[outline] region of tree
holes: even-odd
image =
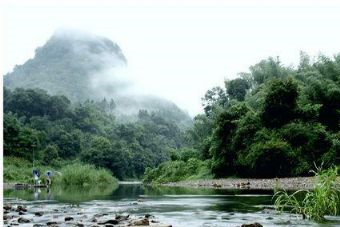
[[[250,86],[246,80],[241,78],[238,78],[233,80],[227,81],[225,83],[227,93],[231,99],[235,99],[239,101],[244,101],[245,96],[247,91],[250,87]]]
[[[271,128],[280,127],[285,124],[294,119],[296,113],[298,92],[297,88],[297,84],[291,79],[282,80],[276,79],[269,84],[265,98],[264,103],[262,115],[261,117],[265,125],[266,126]]]

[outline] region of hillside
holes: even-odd
[[[156,96],[132,93],[131,88],[133,82],[124,77],[124,70],[127,65],[127,61],[120,47],[109,39],[81,32],[69,31],[57,31],[43,46],[36,49],[35,56],[27,61],[22,65],[16,66],[13,71],[4,76],[4,85],[8,88],[12,90],[16,88],[26,88],[24,89],[39,88],[45,90],[51,95],[64,95],[73,102],[83,102],[89,99],[95,101],[108,100],[113,99],[115,104],[114,114],[121,120],[127,121],[136,120],[139,110],[144,109],[150,112],[156,112],[169,120],[175,121],[179,126],[184,127],[191,125],[191,119],[186,112],[183,111],[172,102]]]

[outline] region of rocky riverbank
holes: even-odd
[[[59,207],[59,209],[47,209],[47,207],[39,206],[28,206],[23,204],[17,203],[8,203],[4,204],[3,209],[4,213],[3,218],[3,222],[4,226],[20,226],[47,227],[71,226],[80,227],[88,226],[95,227],[131,226],[129,227],[138,226],[147,226],[170,227],[172,226],[170,225],[160,223],[155,217],[149,214],[145,214],[144,216],[138,216],[127,214],[96,213],[89,214],[89,213],[77,208],[76,206],[71,206]]]
[[[161,185],[167,186],[180,187],[203,188],[210,188],[233,189],[238,189],[261,190],[272,190],[278,188],[288,190],[311,189],[313,188],[315,178],[311,177],[298,177],[294,178],[284,178],[262,179],[249,179],[251,178],[233,179],[230,178],[226,179],[220,179],[198,180],[191,180],[176,182],[166,183]]]

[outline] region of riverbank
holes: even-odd
[[[178,187],[203,188],[209,188],[232,189],[238,189],[261,190],[272,190],[276,188],[287,190],[312,189],[314,183],[315,177],[296,177],[294,178],[283,178],[261,179],[253,179],[249,178],[231,179],[233,178],[222,179],[190,180],[175,182],[165,183],[161,185],[165,186]]]

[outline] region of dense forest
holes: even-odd
[[[20,157],[35,163],[40,163],[44,165],[59,166],[63,163],[78,160],[111,170],[115,176],[121,179],[141,177],[146,167],[155,167],[160,163],[169,159],[170,150],[181,148],[184,144],[182,132],[174,122],[162,118],[161,113],[140,110],[137,121],[125,123],[118,122],[112,113],[115,107],[114,100],[108,100],[104,99],[100,102],[88,101],[81,103],[71,103],[66,96],[50,96],[46,91],[39,89],[26,89],[18,88],[12,91],[4,87],[4,156]]]
[[[279,58],[269,58],[251,66],[249,73],[240,73],[238,78],[231,80],[225,81],[225,87],[215,87],[207,91],[202,100],[204,114],[197,115],[194,119],[194,126],[186,132],[186,139],[190,146],[171,154],[172,161],[166,162],[154,169],[148,168],[143,181],[156,183],[206,177],[227,177],[231,176],[246,177],[273,177],[304,176],[309,175],[311,170],[318,166],[327,167],[340,164],[340,54],[330,58],[323,55],[312,61],[308,55],[301,53],[300,62],[297,67],[286,67],[281,64]]]
[[[340,164],[340,55],[332,57],[320,56],[313,62],[307,54],[301,53],[300,63],[296,68],[283,66],[277,58],[266,59],[251,67],[249,73],[240,73],[236,79],[225,81],[225,87],[215,87],[207,91],[201,102],[205,112],[196,116],[192,127],[185,130],[180,128],[176,122],[164,116],[164,112],[140,110],[136,121],[124,122],[117,120],[114,111],[116,107],[114,99],[97,101],[71,102],[67,97],[60,95],[51,95],[42,89],[4,88],[4,155],[18,157],[48,165],[60,166],[64,162],[76,160],[112,170],[113,175],[121,179],[141,178],[145,172],[144,181],[157,183],[190,179],[237,176],[238,177],[272,177],[305,176],[316,166],[328,167]]]

